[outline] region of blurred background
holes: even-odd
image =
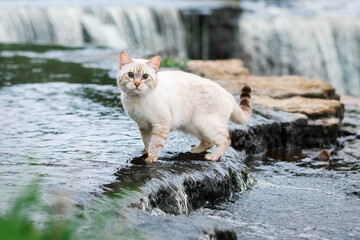
[[[222,1],[200,0],[193,1],[179,0],[174,1],[158,0],[148,1],[84,0],[68,1],[44,0],[1,0],[0,5],[0,43],[30,43],[92,48],[97,47],[129,51],[137,56],[146,56],[152,54],[159,54],[163,57],[175,59],[204,59],[237,58],[242,59],[253,75],[300,75],[330,81],[340,94],[360,96],[360,0],[264,0]]]

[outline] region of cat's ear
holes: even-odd
[[[133,62],[133,61],[129,55],[123,51],[120,54],[120,68],[132,62]]]
[[[147,65],[148,65],[154,69],[156,72],[159,67],[161,59],[159,56],[156,56],[147,61]]]

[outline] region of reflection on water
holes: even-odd
[[[70,63],[64,62],[54,59],[30,58],[16,55],[12,57],[0,57],[0,87],[14,84],[25,83],[63,82],[74,83],[86,83],[107,84],[111,84],[115,85],[115,80],[108,76],[108,71],[94,68],[85,68],[81,63]]]

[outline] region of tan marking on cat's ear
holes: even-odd
[[[154,69],[156,72],[159,67],[161,59],[160,56],[156,56],[152,58],[148,61],[147,60],[147,65],[148,65]]]
[[[120,62],[120,69],[123,65],[124,66],[132,62],[133,62],[133,61],[129,55],[123,51],[120,54],[120,59],[119,64]]]

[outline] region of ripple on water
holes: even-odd
[[[99,185],[112,180],[116,168],[126,163],[131,157],[132,153],[129,149],[138,149],[142,146],[136,124],[125,115],[118,98],[119,92],[118,87],[89,84],[72,84],[57,82],[54,83],[21,84],[0,88],[0,144],[1,189],[2,193],[9,184],[23,187],[29,184],[30,180],[41,175],[44,188],[48,191],[53,191],[59,188],[68,187],[75,192],[81,194],[97,191]]]
[[[220,204],[211,209],[205,209],[199,210],[202,214],[226,221],[234,227],[239,239],[266,239],[270,238],[279,239],[287,238],[334,239],[357,239],[360,234],[360,229],[357,224],[360,211],[360,206],[358,194],[360,190],[359,182],[360,178],[358,150],[360,139],[347,143],[344,148],[339,150],[327,161],[320,161],[316,158],[322,149],[301,150],[285,153],[271,153],[264,155],[254,155],[245,160],[246,164],[251,167],[258,182],[254,188],[245,194],[239,195],[237,200]]]

